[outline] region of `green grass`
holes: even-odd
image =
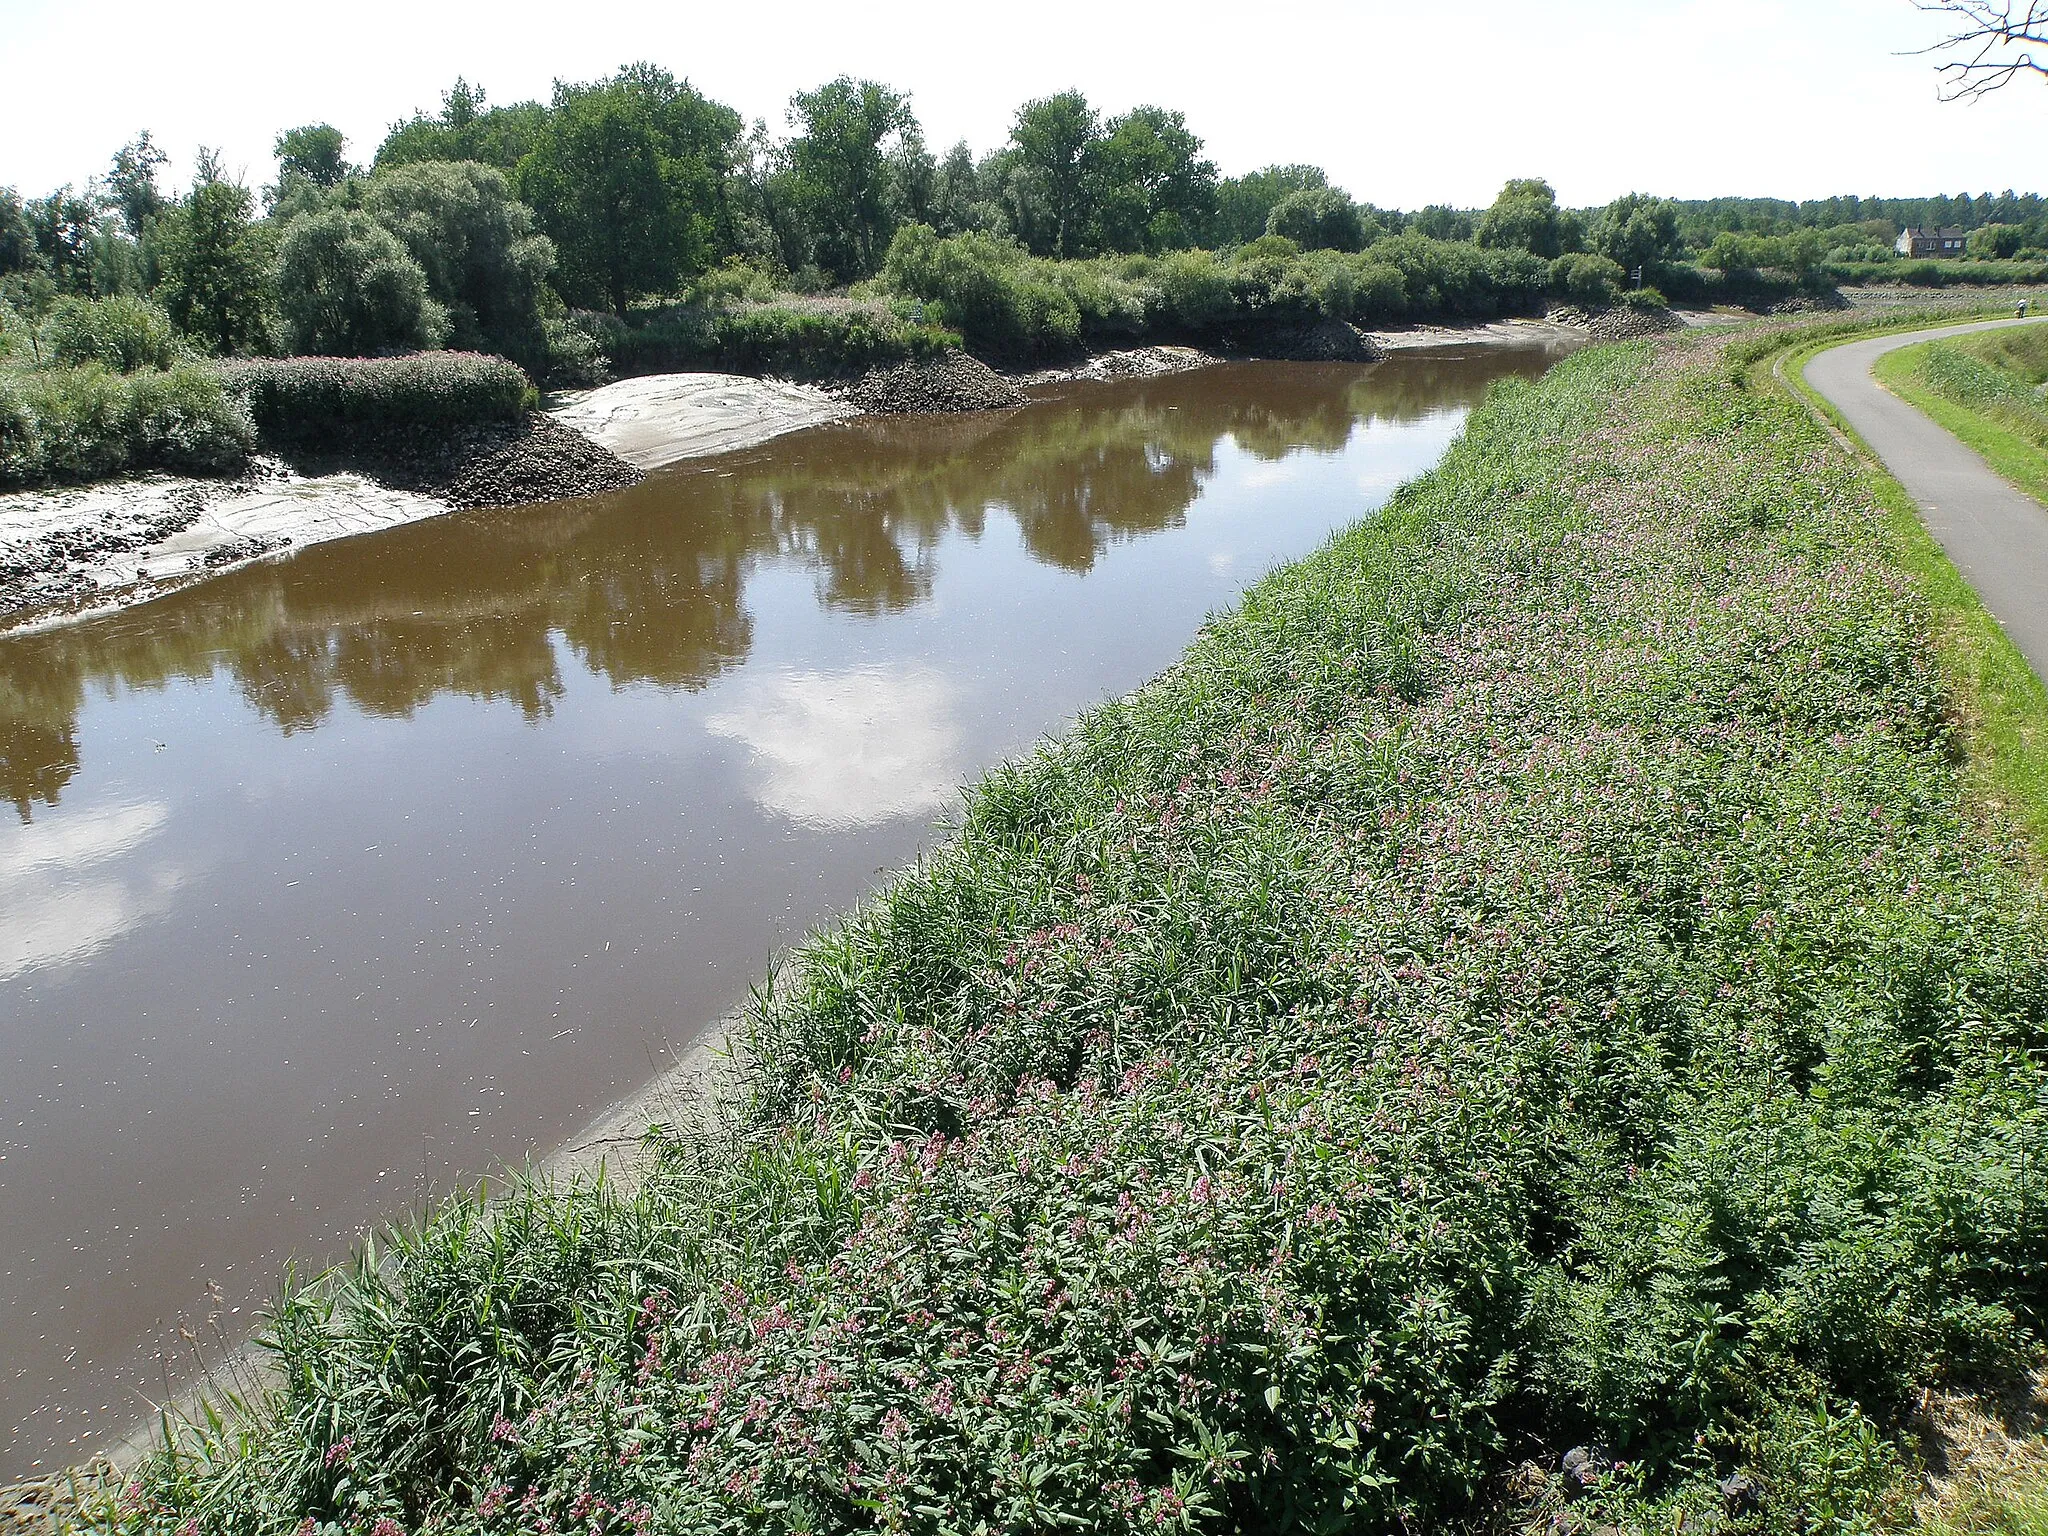
[[[285,1293],[269,1325],[275,1394],[188,1425],[103,1512],[121,1531],[290,1532],[1278,1531],[1431,1529],[1565,1514],[1561,1486],[1522,1487],[1514,1469],[1591,1446],[1597,1474],[1566,1520],[1658,1530],[1865,1531],[1910,1523],[1910,1407],[1927,1382],[2031,1358],[2044,1300],[2048,920],[2009,826],[1973,798],[1932,603],[1899,562],[1895,522],[1804,410],[1703,342],[1586,352],[1535,384],[1499,385],[1438,469],[1215,620],[1168,673],[972,788],[953,837],[799,952],[752,1008],[733,1092],[703,1124],[664,1130],[662,1163],[642,1189],[534,1187],[449,1204],[341,1274]],[[1741,1472],[1764,1497],[1727,1507],[1718,1480]]]
[[[1877,334],[1877,329],[1845,330],[1780,349],[1782,373],[1806,401],[1860,448],[1860,475],[1866,492],[1885,512],[1895,562],[1917,583],[1931,611],[1934,635],[1949,685],[1969,767],[1983,801],[2025,828],[2037,861],[2048,862],[2048,691],[1922,522],[1916,505],[1841,417],[1804,379],[1803,366],[1817,351],[1862,334]],[[1881,329],[1917,329],[1955,315],[1901,317]],[[1960,410],[1928,396],[1940,410],[1930,414],[1954,431]],[[1963,438],[1983,451],[1982,439]]]

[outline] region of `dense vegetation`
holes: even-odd
[[[592,384],[612,374],[687,367],[830,378],[966,345],[1001,360],[1041,360],[1088,348],[1162,340],[1257,350],[1329,321],[1371,326],[1536,313],[1554,301],[1599,310],[1621,302],[1774,305],[1854,281],[1938,285],[2048,281],[2048,226],[2039,197],[1678,203],[1635,193],[1594,211],[1565,209],[1541,179],[1512,179],[1487,209],[1397,211],[1359,202],[1307,163],[1223,177],[1180,113],[1149,105],[1107,117],[1074,90],[1019,106],[1007,142],[978,159],[964,143],[934,155],[903,92],[847,77],[793,95],[781,139],[650,63],[595,82],[559,83],[551,100],[498,106],[459,80],[434,112],[396,124],[364,167],[331,125],[305,124],[276,137],[277,181],[252,192],[203,149],[182,197],[159,185],[168,159],[147,132],[117,151],[101,177],[30,200],[0,188],[0,404],[8,426],[0,484],[86,479],[132,467],[234,468],[246,425],[186,363],[273,354],[371,357],[445,348],[503,356],[543,385]],[[1901,262],[1889,245],[1902,219],[1969,227],[1970,260]]]
[[[1985,332],[1929,347],[1924,366],[1926,380],[1940,393],[1954,401],[1990,413],[2042,448],[2048,450],[2048,325]]]
[[[920,229],[1024,277],[1001,304],[1015,313],[964,331],[1046,351],[1069,337],[1133,333],[1134,317],[1197,332],[1225,308],[1242,320],[1301,308],[1373,322],[1514,312],[1554,297],[1599,307],[1636,282],[1678,301],[1768,303],[1839,281],[2037,281],[2048,258],[2048,224],[2039,197],[1677,202],[1635,194],[1593,211],[1563,209],[1542,180],[1511,180],[1488,209],[1396,211],[1359,202],[1311,164],[1223,177],[1182,114],[1154,105],[1106,116],[1074,90],[1023,103],[1006,142],[979,158],[964,143],[934,154],[905,94],[877,82],[842,78],[792,96],[782,138],[651,64],[634,64],[601,81],[559,83],[550,101],[496,105],[459,80],[439,108],[395,125],[365,167],[350,163],[345,139],[325,123],[289,129],[276,138],[277,180],[255,195],[202,150],[190,189],[173,197],[158,184],[168,158],[144,132],[86,186],[29,199],[0,189],[0,300],[35,334],[65,298],[150,297],[198,353],[370,354],[439,346],[500,353],[545,382],[582,382],[639,360],[825,359],[842,339],[841,371],[917,353],[930,338],[896,333],[919,318],[890,299],[932,300],[890,257],[903,231]],[[1904,221],[1968,227],[1970,263],[1898,262],[1890,243]],[[842,326],[798,305],[767,319],[762,304],[867,283],[850,298],[894,318]],[[1304,253],[1317,259],[1277,275],[1270,267]],[[1545,282],[1520,257],[1550,263]],[[1131,284],[1168,294],[1155,304]]]
[[[1262,582],[1164,677],[972,790],[957,837],[803,952],[757,1007],[722,1119],[672,1130],[645,1189],[517,1190],[489,1209],[466,1201],[276,1311],[277,1396],[148,1465],[107,1516],[124,1531],[901,1530],[1430,1529],[1511,1497],[1509,1469],[1585,1445],[1591,1522],[1837,1532],[1883,1526],[1908,1495],[1898,1425],[1923,1383],[2029,1358],[2043,1303],[2043,918],[2036,886],[1966,794],[1925,614],[1851,468],[1788,400],[1752,393],[1712,345],[1601,350],[1493,395],[1441,467],[1322,552]]]

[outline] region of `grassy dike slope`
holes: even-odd
[[[2038,888],[1967,789],[1927,613],[1857,472],[1789,397],[1746,387],[1712,340],[1582,353],[1537,384],[1500,385],[1440,468],[1314,556],[1269,576],[1160,679],[973,789],[957,836],[800,954],[757,1013],[729,1119],[672,1135],[665,1167],[630,1198],[602,1188],[452,1207],[375,1262],[281,1306],[279,1397],[149,1466],[108,1517],[127,1530],[231,1532],[1429,1529],[1533,1498],[1514,1467],[1585,1443],[1614,1463],[1572,1518],[1670,1530],[1686,1509],[1756,1529],[1851,1530],[1905,1516],[1900,1415],[1924,1382],[2031,1357],[2048,1208],[2041,1152],[2046,945]]]

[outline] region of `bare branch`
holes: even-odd
[[[2048,0],[1916,0],[1917,9],[1949,18],[1953,31],[1946,37],[1915,53],[1950,55],[1937,69],[1942,100],[1969,100],[1987,95],[2026,73],[2048,77]]]

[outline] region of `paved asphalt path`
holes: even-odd
[[[1996,474],[1975,451],[1875,381],[1870,369],[1883,354],[1933,338],[2048,320],[1998,321],[1891,334],[1848,344],[1816,354],[1804,368],[1805,379],[1838,409],[1915,500],[1927,526],[2041,679],[2048,679],[2048,510]]]

